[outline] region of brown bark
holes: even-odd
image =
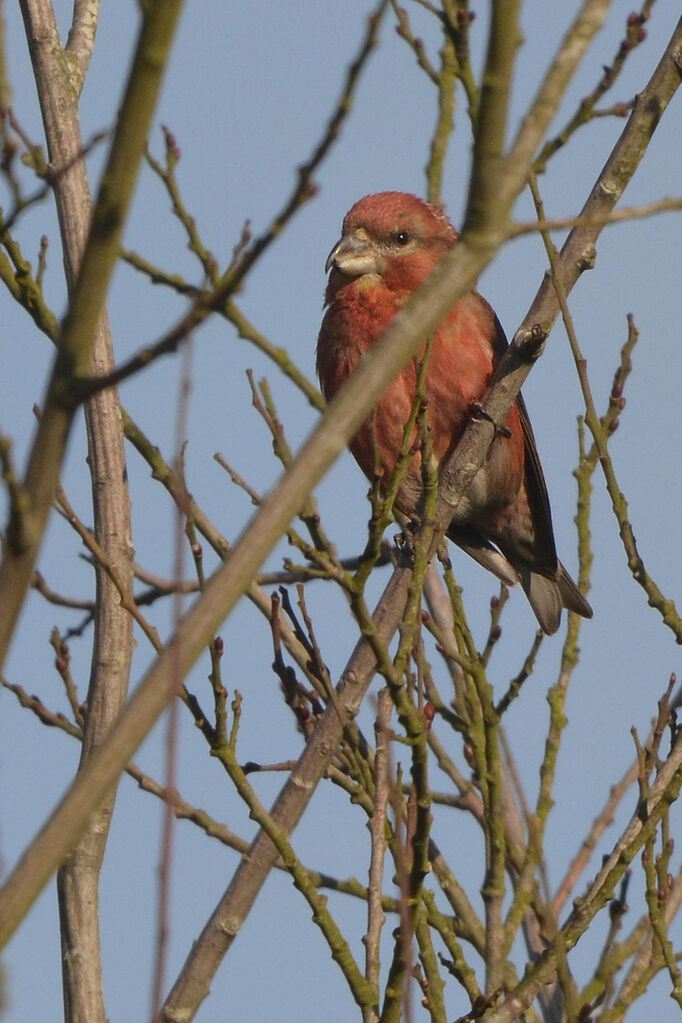
[[[79,123],[78,95],[73,72],[83,72],[90,54],[84,43],[75,56],[62,48],[51,3],[40,0],[25,0],[22,6],[51,168],[56,174],[54,188],[68,289],[71,294],[78,274],[92,216],[92,203]],[[99,879],[116,792],[114,787],[97,809],[76,846],[61,865],[57,878],[61,932],[64,1016],[67,1023],[102,1023],[106,1020],[102,984],[99,925]],[[133,587],[130,506],[125,467],[125,454],[117,388],[111,388],[92,397],[85,406],[95,537],[125,589]],[[126,699],[132,655],[132,617],[122,608],[119,594],[103,565],[96,565],[96,601],[93,644],[81,765],[85,764],[101,742]],[[100,315],[90,359],[91,374],[100,375],[113,370],[114,358],[109,320],[105,309]]]

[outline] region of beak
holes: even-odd
[[[330,253],[325,264],[325,273],[335,268],[345,275],[351,277],[357,277],[367,274],[380,274],[383,270],[383,260],[377,250],[367,238],[353,233],[349,233],[342,236]]]

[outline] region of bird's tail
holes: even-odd
[[[559,629],[562,609],[565,608],[585,618],[592,618],[592,608],[571,578],[563,565],[559,561],[557,578],[550,578],[523,566],[516,566],[521,584],[541,628],[549,636]]]
[[[537,571],[529,564],[521,562],[518,556],[505,555],[471,527],[451,526],[448,531],[448,537],[480,564],[507,585],[512,586],[519,580],[542,630],[550,636],[559,629],[562,609],[566,608],[585,618],[592,618],[592,609],[562,564],[558,561],[556,575],[546,575]]]

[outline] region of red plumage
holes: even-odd
[[[327,309],[318,338],[317,367],[325,399],[330,400],[384,331],[399,309],[459,238],[444,212],[410,194],[388,192],[362,198],[345,217],[342,237],[326,261],[330,274],[326,294]],[[559,626],[562,606],[590,618],[592,610],[556,557],[548,497],[535,443],[523,400],[519,395],[495,441],[447,535],[505,583],[521,582],[543,631],[553,634]],[[469,420],[473,403],[482,398],[496,365],[508,344],[492,307],[475,291],[469,292],[451,310],[435,330],[428,364],[425,386],[434,457],[439,465],[452,453]],[[372,412],[350,442],[350,449],[364,473],[371,479],[378,467],[384,481],[390,480],[403,442],[404,431],[417,395],[417,365],[411,361],[389,385]],[[422,487],[421,455],[416,442],[409,470],[398,491],[396,507],[409,517],[418,513]]]

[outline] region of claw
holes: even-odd
[[[511,438],[513,435],[511,430],[503,424],[498,424],[483,407],[479,402],[473,401],[471,405],[471,414],[473,419],[485,420],[489,422],[493,425],[496,437],[500,436],[506,438]]]

